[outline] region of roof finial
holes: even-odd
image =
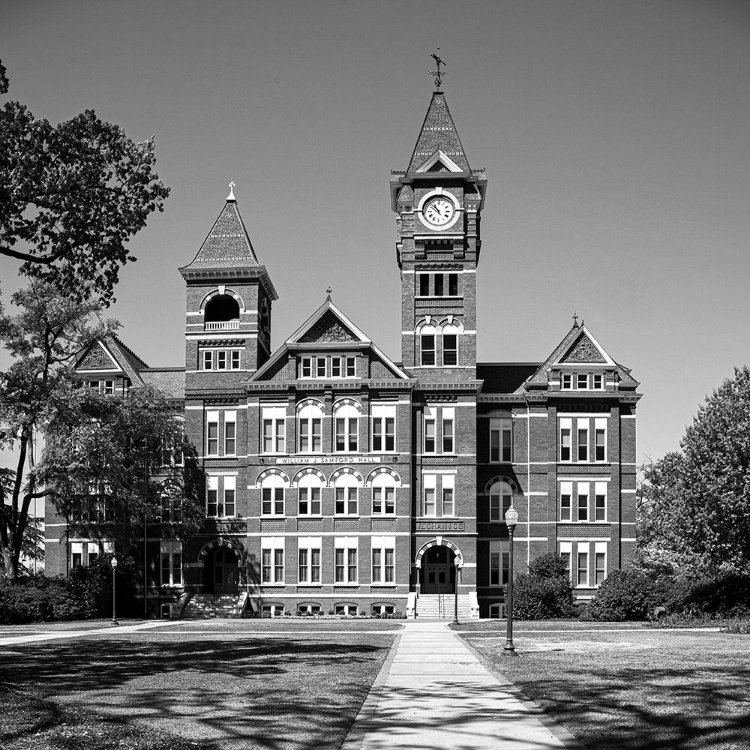
[[[431,54],[431,56],[435,61],[437,67],[437,71],[429,71],[429,74],[433,76],[435,81],[435,90],[440,91],[443,77],[448,75],[446,71],[441,71],[441,66],[446,66],[440,55],[440,46],[437,49],[437,54]]]
[[[577,311],[574,311],[573,317],[574,327],[578,328],[578,320]]]
[[[331,301],[332,288],[329,285],[328,288],[326,290],[327,297],[326,301]]]
[[[230,192],[226,200],[229,201],[236,201],[233,190],[235,186],[235,184],[233,180],[229,182]]]

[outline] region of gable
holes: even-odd
[[[76,369],[80,371],[120,371],[122,369],[110,352],[105,347],[101,341],[96,341],[91,345],[89,349],[78,363]]]
[[[598,348],[583,331],[558,362],[562,363],[578,363],[585,362],[606,364],[608,360],[603,355]]]
[[[329,309],[317,322],[313,324],[299,340],[300,343],[338,343],[355,342],[360,341],[359,337],[355,336],[353,332],[343,325],[340,319]]]

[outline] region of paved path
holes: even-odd
[[[485,668],[470,649],[442,622],[409,622],[374,684],[341,750],[377,750],[381,748],[409,748],[413,750],[473,750],[477,748],[492,748],[496,750],[538,750],[550,748],[576,749],[580,747],[572,736],[545,716],[539,708],[524,699],[510,683],[502,682]]]
[[[175,625],[184,622],[176,623],[171,620],[143,622],[131,625],[110,626],[99,628],[92,628],[77,630],[52,630],[45,632],[26,635],[0,636],[0,647],[4,646],[45,641],[50,640],[75,638],[86,636],[105,634],[111,635],[116,634],[131,633],[143,630]]]

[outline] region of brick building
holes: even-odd
[[[199,535],[163,540],[156,525],[147,536],[148,595],[154,607],[188,590],[199,602],[208,595],[238,598],[244,591],[256,612],[363,613],[399,611],[426,614],[451,610],[456,585],[463,615],[499,616],[508,564],[508,532],[503,515],[512,502],[519,514],[514,550],[516,570],[541,553],[558,552],[567,558],[578,598],[592,597],[609,570],[623,566],[635,544],[636,426],[637,383],[576,319],[550,356],[538,363],[476,363],[476,285],[481,246],[480,218],[485,205],[486,175],[470,166],[442,91],[434,92],[407,169],[390,173],[391,206],[396,215],[398,260],[402,286],[402,362],[394,362],[329,298],[274,352],[271,346],[271,312],[277,296],[269,271],[257,258],[232,193],[194,259],[180,270],[186,286],[185,368],[151,369],[114,336],[96,344],[78,363],[81,377],[114,394],[147,382],[184,404],[185,428],[201,457],[206,474],[206,521]],[[48,570],[61,572],[108,548],[105,540],[77,537],[60,519],[47,518]]]

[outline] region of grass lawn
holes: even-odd
[[[520,622],[514,628],[514,642],[519,656],[509,657],[504,653],[505,623],[493,622],[458,627],[462,637],[477,650],[489,666],[518,687],[591,750],[662,750],[669,748],[692,750],[750,750],[750,637],[711,631],[668,631],[621,623],[600,624],[594,623]]]
[[[187,622],[133,633],[113,632],[25,645],[0,646],[0,681],[6,692],[1,696],[0,745],[5,750],[41,750],[48,748],[71,750],[159,750],[192,748],[338,748],[349,729],[401,626],[391,621],[241,621],[214,620]],[[6,711],[9,700],[14,710]]]

